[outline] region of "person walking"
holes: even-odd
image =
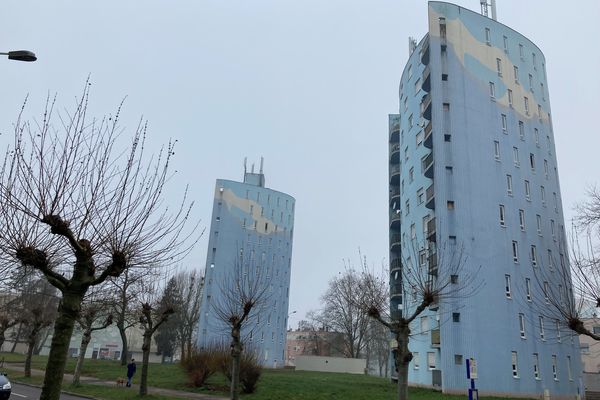
[[[127,366],[127,376],[128,380],[126,385],[127,387],[131,387],[132,379],[136,371],[136,367],[135,360],[132,358],[130,363]]]

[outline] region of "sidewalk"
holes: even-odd
[[[185,399],[219,400],[227,399],[227,397],[222,397],[211,395],[168,389],[152,387],[148,387],[148,393],[153,394],[180,398]],[[113,387],[116,385],[116,381],[107,381],[92,377],[84,376],[80,376],[80,382],[82,383],[102,386]],[[4,369],[9,370],[23,372],[24,368],[24,363],[12,363],[4,362]],[[73,374],[64,374],[63,379],[63,385],[70,384],[73,378]],[[45,372],[43,370],[33,369],[31,371],[32,376],[44,376]],[[129,390],[136,394],[139,390],[139,384],[133,384],[131,388],[124,388],[124,390]]]

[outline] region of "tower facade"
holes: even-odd
[[[223,344],[228,347],[231,339],[230,330],[219,315],[232,296],[238,295],[234,288],[239,280],[251,291],[266,292],[261,296],[264,301],[252,314],[243,326],[242,337],[246,351],[255,351],[263,365],[270,367],[283,367],[285,359],[284,352],[286,339],[295,201],[291,196],[265,187],[265,179],[261,168],[260,173],[245,172],[243,182],[219,179],[216,183],[207,257],[198,339],[199,347]]]
[[[428,386],[440,386],[444,392],[465,392],[468,387],[464,361],[471,357],[477,361],[479,393],[520,395],[536,397],[547,391],[555,398],[573,399],[582,392],[579,342],[559,320],[550,318],[539,306],[550,287],[555,293],[570,292],[556,271],[561,268],[568,270],[568,259],[544,56],[536,45],[519,33],[495,20],[453,4],[432,1],[428,6],[428,34],[418,43],[410,41],[410,56],[401,77],[399,114],[389,115],[390,262],[391,314],[401,314],[411,300],[410,291],[402,283],[402,269],[412,253],[417,253],[411,262],[434,269],[445,268],[436,255],[436,248],[460,248],[467,260],[464,266],[466,274],[475,275],[480,288],[472,296],[454,299],[429,309],[415,322],[409,347],[413,354],[409,375],[410,383]]]

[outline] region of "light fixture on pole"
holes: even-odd
[[[27,50],[16,50],[18,51],[0,52],[0,55],[7,55],[9,60],[14,60],[21,61],[32,62],[37,60],[36,54],[32,52]]]

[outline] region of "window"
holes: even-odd
[[[518,371],[518,363],[517,352],[513,351],[511,354],[512,374],[513,378],[519,378]]]
[[[557,357],[556,355],[552,355],[552,367],[553,379],[556,381],[560,380],[558,378],[557,361]]]
[[[491,33],[489,28],[485,28],[485,35],[486,43],[487,45],[491,45]]]
[[[553,257],[552,250],[550,249],[548,249],[548,267],[551,272],[553,269]]]
[[[556,321],[555,319],[556,333],[557,341],[560,342],[561,342],[561,334],[560,323],[558,319]]]
[[[423,188],[421,188],[417,190],[417,202],[419,205],[423,203],[424,201],[424,192]]]
[[[436,368],[435,357],[435,353],[433,352],[428,352],[427,355],[428,362],[428,366],[429,370],[432,370]]]
[[[525,214],[524,210],[520,209],[519,210],[519,225],[521,230],[524,231],[525,229]]]
[[[524,59],[524,48],[522,44],[519,44],[519,54],[521,59]]]
[[[415,83],[415,94],[418,94],[419,90],[420,92],[421,87],[421,83],[420,79],[417,79]]]
[[[412,128],[413,124],[413,115],[411,114],[408,119],[408,124],[409,128]]]
[[[502,77],[502,62],[500,58],[497,58],[496,61],[497,68],[497,72],[498,76]]]
[[[535,70],[537,70],[536,59],[536,54],[534,53],[532,53],[532,61],[534,69]]]
[[[404,150],[404,154],[405,162],[408,161],[409,158],[408,147],[407,145]]]
[[[539,363],[539,358],[537,353],[534,353],[533,356],[533,361],[534,377],[536,380],[540,380]]]
[[[414,224],[411,224],[410,229],[411,239],[416,239],[416,224],[412,223]]]
[[[453,284],[457,284],[458,282],[458,275],[454,274],[450,276],[450,282]]]
[[[542,232],[541,227],[542,223],[541,222],[541,215],[537,214],[536,217],[536,226],[538,235],[541,235]]]
[[[496,160],[500,160],[500,146],[499,141],[494,141],[494,157]]]
[[[419,353],[418,352],[414,352],[412,353],[413,357],[413,368],[416,370],[418,370],[420,366],[419,355]]]
[[[447,209],[450,210],[454,210],[455,206],[454,201],[447,201]]]
[[[556,242],[555,228],[555,224],[554,220],[552,220],[550,221],[551,229],[551,233],[552,237]]]
[[[520,337],[524,339],[526,338],[525,327],[525,321],[524,314],[520,313],[518,316],[519,320],[519,323]]]
[[[532,171],[535,171],[535,157],[533,153],[530,153],[529,158],[530,163],[530,167]]]
[[[519,167],[520,163],[519,158],[519,154],[518,149],[517,147],[513,147],[513,162],[516,167]]]
[[[545,206],[546,202],[546,199],[545,190],[544,186],[540,186],[540,192],[542,204]]]
[[[414,180],[414,167],[411,167],[409,170],[409,183],[412,183]]]
[[[589,344],[587,343],[580,343],[580,350],[581,354],[589,354]]]
[[[539,316],[539,326],[540,332],[539,330],[541,340],[545,340],[544,322],[544,320],[543,316]]]
[[[541,104],[538,104],[537,106],[538,118],[541,122],[542,116],[542,111]]]
[[[408,78],[409,80],[412,76],[412,65],[409,65],[408,70]]]
[[[516,67],[515,65],[513,69],[514,75],[514,80],[516,84],[519,84],[519,73],[517,65]]]
[[[446,142],[450,142],[451,140],[451,135],[449,134],[445,134],[444,137],[444,141]]]
[[[456,354],[454,355],[455,365],[463,365],[463,356],[458,354]]]
[[[505,293],[506,297],[511,298],[511,280],[510,275],[505,275]]]
[[[426,316],[422,316],[420,320],[420,323],[421,333],[424,334],[429,330],[429,318]]]
[[[524,140],[525,138],[525,134],[524,125],[523,121],[519,121],[518,123],[519,129],[519,136],[521,140]]]
[[[408,200],[406,200],[405,205],[405,215],[409,215],[410,211],[410,201]]]
[[[513,107],[513,91],[511,89],[507,89],[508,97],[508,103],[511,108]]]
[[[530,184],[528,180],[526,180],[524,181],[525,187],[525,199],[529,201],[531,197],[530,186]]]
[[[518,263],[519,262],[518,251],[518,242],[516,241],[512,241],[512,254],[514,263]]]
[[[404,106],[404,111],[406,111],[408,107],[407,102],[408,97],[405,97],[403,102]]]
[[[423,131],[419,131],[416,135],[416,147],[418,147],[422,144],[423,140]]]
[[[442,74],[442,81],[447,81],[448,79],[448,74]]]
[[[529,88],[530,92],[534,92],[533,83],[533,78],[532,74],[530,74],[528,75],[529,83]]]
[[[505,209],[504,205],[499,205],[499,211],[500,225],[504,227],[505,225]]]
[[[556,192],[553,192],[553,196],[554,208],[555,212],[558,212],[558,201]]]
[[[547,281],[544,281],[543,284],[543,291],[546,304],[547,303],[549,303],[549,286]]]
[[[503,133],[507,134],[507,116],[505,114],[501,114],[501,124]]]
[[[536,247],[535,245],[531,245],[530,251],[530,255],[532,266],[537,266],[537,254]]]
[[[503,42],[504,52],[507,53],[508,53],[508,40],[507,36],[503,36]]]
[[[544,170],[545,178],[548,179],[549,177],[549,173],[548,162],[545,158],[543,162],[544,164]]]
[[[545,96],[544,83],[540,83],[540,89],[543,101],[544,99],[545,101]],[[540,117],[541,119],[541,115],[540,113]]]
[[[526,278],[525,281],[526,297],[527,301],[531,301],[532,300],[531,291],[531,283],[530,278]]]
[[[460,322],[460,313],[454,312],[453,311],[452,316],[453,322],[457,323]]]
[[[567,365],[568,377],[569,381],[571,381],[573,380],[572,375],[571,361],[571,357],[569,356],[567,356]]]
[[[506,175],[507,189],[507,194],[511,196],[512,196],[513,190],[512,180],[512,176],[510,175]]]
[[[534,137],[536,145],[537,146],[539,147],[539,132],[538,128],[534,128]]]
[[[494,82],[489,82],[489,89],[490,97],[493,99],[495,99],[495,86]]]
[[[530,115],[529,105],[529,101],[528,97],[524,96],[524,103],[526,115]]]

